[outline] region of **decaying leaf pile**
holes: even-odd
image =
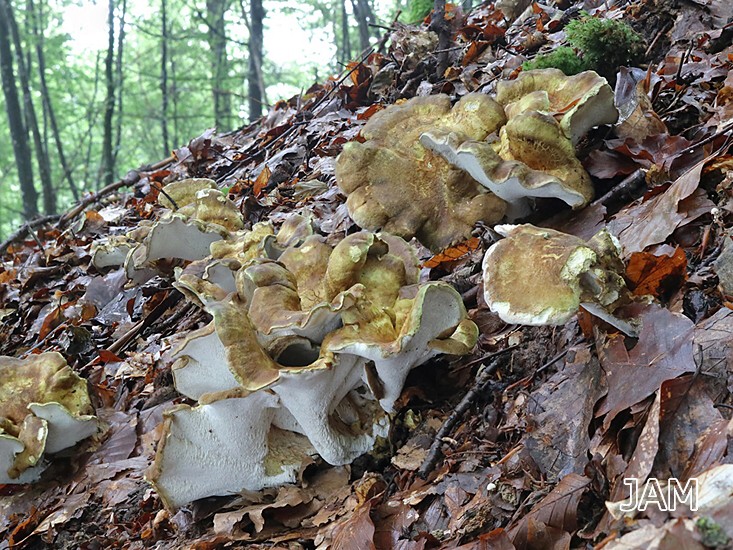
[[[614,2],[536,2],[511,22],[489,4],[466,15],[447,9],[455,46],[448,50],[449,67],[436,78],[438,38],[425,27],[395,27],[388,48],[349,66],[341,79],[314,86],[301,97],[276,104],[261,122],[223,136],[209,130],[155,166],[140,168],[53,223],[28,225],[0,247],[0,355],[18,357],[57,351],[87,383],[99,433],[57,453],[36,484],[0,486],[0,548],[210,548],[229,547],[422,549],[427,548],[723,548],[733,539],[733,485],[731,368],[733,360],[733,158],[730,154],[733,113],[733,11],[727,2],[648,0],[624,7],[607,7]],[[296,484],[198,501],[172,512],[143,478],[154,457],[164,410],[190,403],[173,388],[173,350],[185,336],[210,324],[212,316],[172,286],[174,266],[159,262],[141,285],[128,285],[124,269],[91,266],[92,243],[127,234],[162,215],[166,183],[189,178],[212,178],[237,206],[247,228],[268,219],[276,226],[295,214],[310,215],[330,245],[357,231],[335,180],[336,157],[375,113],[399,100],[442,93],[457,99],[472,92],[493,94],[498,81],[516,77],[524,60],[563,44],[563,27],[583,10],[591,16],[629,21],[647,40],[643,67],[619,68],[614,86],[619,122],[590,132],[576,145],[585,170],[592,176],[596,199],[575,212],[559,201],[542,201],[527,222],[576,236],[583,244],[605,228],[622,244],[623,278],[632,298],[610,318],[584,306],[562,326],[538,327],[505,324],[484,302],[481,261],[499,235],[485,224],[477,223],[470,238],[436,254],[421,247],[421,280],[446,282],[456,288],[481,335],[471,355],[433,360],[412,371],[396,404],[389,437],[371,452],[344,466],[330,466],[317,458],[302,464]],[[699,510],[621,512],[619,503],[630,496],[622,478],[699,479]],[[503,2],[508,14],[519,2]],[[533,283],[530,269],[521,284]]]

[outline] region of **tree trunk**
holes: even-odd
[[[78,189],[73,179],[72,174],[73,170],[69,165],[65,155],[55,114],[50,97],[45,75],[45,56],[43,48],[43,34],[39,32],[40,26],[40,14],[36,12],[33,2],[29,0],[29,10],[31,17],[33,34],[35,41],[42,100],[44,108],[44,121],[47,117],[51,127],[51,131],[57,150],[64,177],[75,201],[79,201],[80,198]],[[43,140],[47,143],[47,139]]]
[[[212,84],[215,124],[219,131],[230,129],[231,99],[226,86],[228,71],[228,64],[226,48],[226,38],[225,15],[228,7],[227,0],[207,0],[208,36],[209,45],[212,56],[212,65],[213,75]]]
[[[264,85],[262,73],[263,49],[263,24],[265,13],[261,0],[250,0],[250,25],[248,77],[248,108],[249,120],[253,121],[260,117],[262,112],[262,106],[264,99]]]
[[[115,85],[117,97],[117,110],[116,133],[115,144],[113,150],[113,162],[112,166],[116,166],[117,156],[121,148],[121,140],[123,116],[123,86],[124,82],[123,73],[123,59],[125,28],[125,23],[127,0],[122,0],[121,12],[119,18],[119,25],[117,39],[117,46],[115,72]]]
[[[364,0],[351,0],[352,7],[358,27],[360,43],[360,46],[362,53],[366,52],[370,47],[369,16],[368,2]]]
[[[39,127],[34,104],[32,98],[26,61],[23,55],[22,45],[14,13],[8,0],[1,0],[5,5],[8,25],[10,29],[16,56],[18,75],[22,89],[26,127],[30,130],[33,137],[34,146],[42,190],[44,210],[45,214],[54,214],[56,210],[56,195],[52,182],[50,166],[46,145],[42,138]]]
[[[170,147],[168,129],[168,75],[167,71],[168,63],[168,53],[167,49],[168,45],[167,8],[167,0],[161,0],[161,72],[160,85],[162,102],[161,107],[161,128],[163,140],[164,155],[170,154]]]
[[[448,65],[448,52],[451,42],[451,32],[450,27],[445,18],[445,0],[434,0],[434,9],[430,29],[437,33],[439,37],[437,59],[436,76],[440,81],[443,77]]]
[[[342,64],[345,64],[352,59],[350,32],[348,21],[348,17],[346,9],[346,0],[341,0],[341,55],[342,53],[340,60]]]
[[[92,157],[93,135],[94,130],[97,126],[97,120],[99,113],[96,107],[97,101],[97,96],[100,85],[100,64],[101,52],[97,50],[95,61],[95,71],[92,97],[86,110],[86,120],[88,121],[87,130],[84,137],[81,141],[82,143],[86,142],[87,145],[85,157],[82,163],[83,171],[82,181],[87,182],[91,179],[90,172],[90,168],[92,165]]]
[[[101,165],[101,177],[98,181],[98,188],[100,184],[108,185],[113,182],[114,168],[113,139],[113,117],[115,109],[114,55],[115,41],[115,27],[114,16],[115,0],[108,0],[108,46],[105,61],[106,98],[105,100],[103,130],[102,160]]]
[[[24,217],[29,220],[38,213],[37,203],[38,199],[37,191],[34,186],[30,151],[27,139],[27,133],[23,123],[23,118],[18,96],[13,65],[12,54],[9,37],[10,29],[8,24],[9,16],[5,0],[0,2],[0,73],[5,101],[6,110],[21,190]]]

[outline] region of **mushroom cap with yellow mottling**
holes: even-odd
[[[414,236],[432,250],[439,250],[469,235],[475,223],[480,220],[490,224],[498,222],[504,215],[505,203],[484,188],[465,172],[451,165],[441,157],[425,148],[419,141],[420,134],[432,129],[458,132],[465,139],[483,140],[506,122],[502,107],[486,95],[474,93],[465,96],[451,109],[449,96],[441,95],[414,98],[376,113],[363,128],[361,134],[366,140],[363,144],[357,141],[346,144],[336,163],[336,177],[340,188],[348,195],[347,208],[351,217],[361,227],[372,230],[382,230],[407,239]]]

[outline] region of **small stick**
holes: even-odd
[[[136,184],[140,179],[140,172],[147,172],[161,169],[164,166],[174,161],[175,159],[172,154],[171,156],[156,163],[150,166],[145,166],[134,170],[130,170],[125,177],[100,189],[98,193],[93,193],[86,197],[63,215],[56,225],[60,229],[64,227],[72,220],[84,211],[84,209],[99,201],[106,196],[114,192],[123,187],[129,187]]]
[[[0,244],[0,256],[4,254],[9,246],[14,242],[25,237],[29,231],[37,227],[50,223],[56,222],[60,219],[60,215],[50,215],[38,218],[29,221],[24,224],[16,231],[8,237],[5,241]]]
[[[179,207],[174,199],[165,191],[164,187],[160,185],[156,182],[151,182],[151,185],[155,188],[167,198],[172,204],[174,208],[173,209],[178,211]]]
[[[496,357],[490,364],[480,371],[471,388],[462,399],[445,421],[436,434],[434,440],[424,461],[418,471],[418,475],[424,479],[434,468],[442,454],[441,447],[443,443],[443,439],[447,437],[453,428],[467,411],[489,383],[491,377],[498,368],[501,361]]]
[[[627,195],[631,194],[643,184],[645,180],[645,173],[643,169],[638,169],[628,176],[617,185],[613,187],[605,194],[591,203],[591,207],[599,204],[606,205]]]
[[[487,354],[479,358],[473,360],[457,368],[456,367],[456,371],[471,367],[475,365],[486,361],[491,360],[507,352],[511,351],[520,347],[520,344],[514,344],[516,345],[509,346],[505,349]]]

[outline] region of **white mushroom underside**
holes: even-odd
[[[162,453],[156,460],[160,475],[153,482],[170,507],[177,507],[204,497],[232,495],[245,490],[256,490],[295,481],[301,462],[281,464],[281,472],[269,476],[264,468],[268,452],[268,435],[278,398],[264,390],[243,398],[225,399],[193,408],[182,408],[172,412],[172,420]]]
[[[179,392],[187,397],[198,400],[203,394],[234,389],[240,386],[227,366],[226,351],[217,334],[213,332],[197,337],[190,337],[186,343],[180,348],[173,358],[177,360],[172,369],[175,387]]]
[[[62,405],[55,402],[47,403],[32,403],[27,408],[36,416],[48,422],[48,433],[45,448],[45,453],[54,453],[73,446],[80,441],[95,434],[98,428],[98,423],[96,417],[89,415],[74,416]]]
[[[8,474],[8,470],[13,466],[16,455],[24,450],[24,444],[16,438],[6,434],[0,434],[0,484],[21,484],[35,482],[39,477],[47,465],[41,464],[32,468],[26,469],[18,478],[11,478]]]
[[[429,133],[425,133],[420,136],[421,143],[427,148],[440,155],[452,165],[466,172],[480,184],[508,203],[507,218],[511,221],[527,215],[531,210],[529,205],[528,198],[557,198],[562,200],[571,207],[577,207],[585,203],[583,195],[568,188],[560,180],[544,173],[547,181],[544,185],[531,188],[525,186],[519,177],[512,175],[512,165],[526,173],[529,168],[521,165],[520,161],[504,160],[504,168],[501,170],[510,176],[501,181],[496,175],[488,175],[485,168],[470,149],[465,149],[461,145],[455,146],[454,140],[434,136]],[[466,142],[474,146],[491,147],[490,143]],[[494,154],[487,149],[487,153]]]

